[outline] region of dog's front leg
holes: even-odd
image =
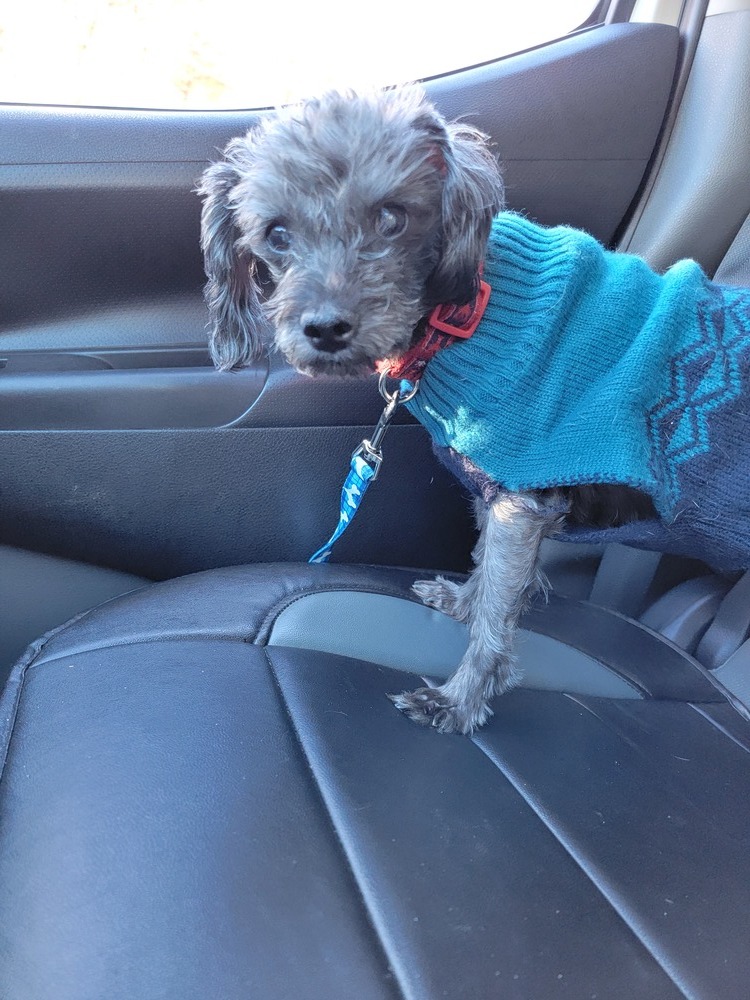
[[[476,512],[480,535],[473,554],[475,568],[467,582],[461,586],[439,579],[433,584],[416,584],[414,590],[428,603],[468,623],[470,644],[457,670],[444,684],[436,688],[425,687],[391,697],[396,706],[416,722],[433,726],[442,732],[470,733],[492,715],[489,699],[513,687],[520,679],[513,648],[518,619],[528,599],[544,582],[537,563],[541,540],[558,526],[562,508],[555,498],[540,498],[527,494],[502,494],[489,506],[477,500]]]

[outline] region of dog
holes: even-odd
[[[702,556],[715,512],[683,489],[688,468],[698,495],[707,475],[700,436],[725,403],[701,404],[702,395],[733,393],[731,356],[746,380],[750,324],[750,298],[727,299],[694,267],[664,290],[642,261],[604,251],[592,238],[572,230],[547,230],[503,210],[503,180],[486,136],[468,124],[447,122],[416,86],[368,94],[332,93],[283,110],[226,147],[223,160],[208,167],[199,183],[212,357],[221,370],[248,365],[271,340],[301,373],[363,376],[405,358],[424,335],[426,319],[436,307],[474,303],[483,265],[495,275],[488,308],[500,337],[478,335],[446,348],[426,366],[412,412],[427,426],[439,455],[473,492],[479,536],[473,554],[474,570],[462,585],[443,579],[417,582],[413,591],[426,604],[467,624],[468,652],[446,683],[390,697],[412,720],[444,732],[471,733],[489,719],[491,699],[513,687],[521,678],[513,647],[518,621],[531,596],[546,586],[539,564],[540,542],[554,533],[618,532],[627,541],[645,525],[647,546]],[[688,345],[676,344],[683,310],[702,311],[701,330],[721,313],[722,329],[747,306],[748,321],[737,342],[714,344],[697,376],[690,366]],[[558,330],[560,303],[587,302],[591,311],[615,296],[620,305],[596,317],[600,331],[578,317],[570,348]],[[717,561],[736,569],[750,563],[750,524]],[[620,315],[643,312],[647,288],[655,305],[629,340],[619,333]],[[657,330],[678,328],[652,365],[650,314]],[[516,275],[519,262],[537,242],[544,262]],[[706,387],[706,365],[723,352],[723,371]],[[585,356],[581,372],[565,360],[566,353]],[[697,434],[674,424],[684,415],[699,427]],[[474,384],[495,364],[499,373],[479,388]],[[434,402],[450,395],[449,416]],[[489,444],[476,442],[478,428],[486,428]],[[617,271],[617,286],[601,277],[609,270]],[[668,298],[671,323],[658,312]],[[614,455],[614,474],[609,477],[609,449]],[[520,301],[522,316],[509,321]]]

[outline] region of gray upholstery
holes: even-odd
[[[733,653],[725,663],[714,671],[716,677],[746,708],[750,709],[750,639],[748,639]]]
[[[750,287],[750,217],[748,217],[737,234],[715,275],[715,280],[722,284],[744,287]]]
[[[443,680],[457,667],[468,641],[466,627],[443,614],[401,598],[350,591],[311,593],[289,605],[277,616],[267,644],[321,651],[373,662]],[[546,635],[523,630],[519,643],[519,659],[524,671],[524,687],[609,697],[636,698],[642,696],[634,686],[599,661]]]
[[[659,270],[684,257],[696,258],[712,277],[737,233],[738,223],[750,213],[750,183],[748,179],[748,155],[750,140],[750,11],[746,10],[709,17],[704,24],[690,76],[670,140],[670,144],[640,218],[626,234],[620,249],[640,254]]]

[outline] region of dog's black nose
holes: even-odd
[[[325,352],[334,353],[344,348],[349,340],[353,327],[351,323],[341,319],[333,321],[317,320],[313,318],[312,321],[304,323],[303,329],[306,336],[312,340],[314,345],[317,349]]]

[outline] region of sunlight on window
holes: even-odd
[[[349,0],[326,0],[317,4],[294,2],[284,6],[238,4],[236,0],[41,0],[35,3],[9,3],[0,7],[0,102],[201,109],[259,107],[286,102],[331,87],[382,85],[413,80],[482,62],[553,39],[577,27],[591,12],[596,0],[481,0],[470,7],[440,1],[429,5],[401,0],[378,0],[370,10]],[[458,24],[462,8],[468,12],[465,25]]]

